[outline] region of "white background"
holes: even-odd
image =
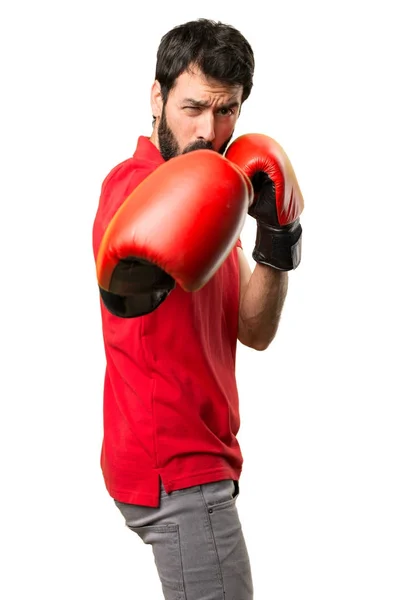
[[[256,3],[101,1],[16,1],[4,4],[0,16],[1,72],[1,375],[0,406],[1,480],[0,541],[2,548],[0,596],[6,600],[162,599],[150,549],[126,529],[105,489],[99,466],[102,423],[103,348],[90,235],[102,180],[113,166],[133,153],[138,135],[151,133],[149,97],[159,39],[170,27],[197,17],[219,19],[238,27],[251,43],[257,60],[254,90],[245,105],[235,134],[257,131],[276,137],[291,158],[305,198],[303,260],[299,269],[290,274],[290,288],[277,338],[266,352],[258,353],[239,345],[237,369],[242,419],[240,439],[245,459],[238,505],[252,563],[256,600],[400,600],[399,364],[399,105],[399,33],[394,15],[395,1],[262,2],[263,17]],[[250,262],[256,224],[249,218],[241,236]]]

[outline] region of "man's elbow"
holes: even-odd
[[[251,347],[253,349],[260,352],[264,351],[269,347],[272,340],[268,340],[270,341],[264,341],[254,342]]]
[[[269,347],[275,336],[270,337],[266,338],[262,338],[254,336],[247,336],[239,335],[238,338],[241,343],[246,346],[252,349],[260,352],[264,351]]]
[[[266,350],[270,345],[273,339],[272,337],[272,339],[264,340],[257,340],[253,341],[250,347],[255,350],[261,352]]]
[[[257,351],[265,351],[270,345],[276,336],[278,328],[278,321],[270,322],[268,326],[261,327],[256,324],[250,324],[242,319],[239,320],[238,334],[238,338],[241,343],[246,346]]]

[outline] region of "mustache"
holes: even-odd
[[[186,146],[182,152],[182,154],[185,154],[189,152],[202,149],[213,150],[213,147],[211,142],[207,142],[206,140],[195,140],[197,141],[193,142],[187,146]]]

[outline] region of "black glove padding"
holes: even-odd
[[[110,291],[105,290],[99,287],[101,299],[109,312],[118,317],[125,318],[132,318],[142,316],[155,310],[167,297],[176,285],[174,279],[159,267],[145,260],[127,258],[120,261],[114,271],[110,284]]]

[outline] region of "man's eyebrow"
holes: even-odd
[[[191,98],[185,98],[182,102],[183,105],[189,105],[193,107],[206,108],[210,107],[211,106],[211,102],[207,101],[198,100]],[[237,107],[239,106],[239,102],[236,100],[232,100],[232,101],[222,104],[218,106],[218,109],[228,109],[232,108]]]

